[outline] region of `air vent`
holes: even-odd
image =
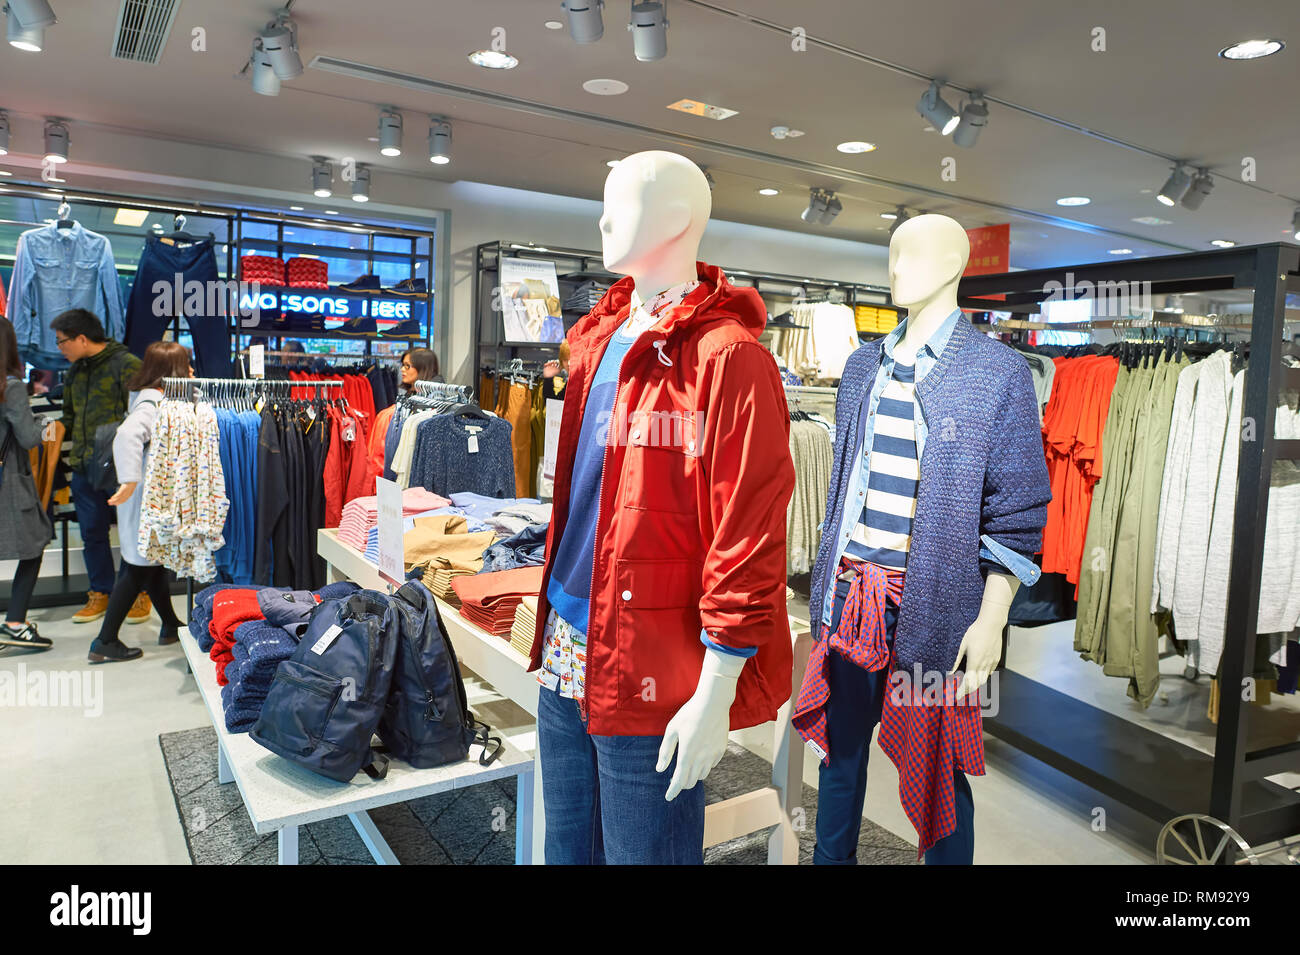
[[[114,57],[144,63],[155,64],[160,60],[181,0],[122,0],[114,40]]]

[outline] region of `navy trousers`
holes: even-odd
[[[833,651],[826,655],[830,696],[826,707],[827,733],[831,759],[820,767],[814,865],[855,865],[865,797],[868,758],[874,730],[881,717],[888,670],[869,672]],[[954,778],[957,827],[925,853],[926,865],[949,864],[970,865],[973,861],[974,835],[972,794],[964,772],[954,769]],[[838,581],[832,619],[832,633],[838,624],[849,583]],[[899,607],[887,597],[886,612],[887,641],[892,645]]]

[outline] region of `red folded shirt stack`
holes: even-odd
[[[259,602],[257,590],[232,590],[221,591],[214,597],[212,607],[212,618],[209,629],[214,641],[209,656],[216,664],[217,685],[225,686],[227,682],[226,667],[233,659],[234,633],[238,626],[248,621],[266,619]]]
[[[240,257],[239,264],[239,282],[257,282],[266,286],[281,287],[285,285],[285,266],[282,260],[272,257],[253,255],[249,255]]]
[[[451,585],[461,601],[460,614],[472,623],[495,635],[508,637],[513,625],[516,611],[525,596],[537,597],[540,593],[543,576],[543,566],[531,566],[504,571],[485,573],[454,578]]]
[[[287,286],[298,288],[329,289],[327,262],[320,259],[308,257],[295,257],[289,259],[286,264]]]

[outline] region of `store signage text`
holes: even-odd
[[[269,292],[241,296],[240,304],[241,311],[253,310],[273,312],[278,310],[284,312],[315,314],[344,318],[372,316],[378,318],[405,320],[411,317],[411,302],[376,299],[363,299],[294,293],[284,294]]]

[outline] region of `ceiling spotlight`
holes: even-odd
[[[1261,40],[1250,40],[1237,43],[1221,50],[1218,55],[1222,58],[1234,60],[1243,60],[1256,59],[1274,54],[1282,50],[1285,46],[1284,41],[1272,39],[1265,39]]]
[[[1292,224],[1292,231],[1296,240],[1300,242],[1300,207],[1297,207],[1293,215]]]
[[[894,220],[888,231],[891,237],[903,223],[907,221],[911,217],[904,207],[899,206],[893,216]]]
[[[1220,248],[1230,248],[1236,245],[1235,241],[1223,239],[1217,239],[1213,240],[1212,239],[1210,244]]]
[[[428,145],[430,162],[441,165],[449,164],[451,160],[452,138],[451,124],[441,117],[430,116],[431,124],[428,135]]]
[[[312,176],[313,192],[316,197],[325,198],[332,196],[332,166],[329,161],[321,158],[313,158]]]
[[[7,115],[2,111],[0,111],[0,156],[7,154],[9,150],[10,134],[10,130]]]
[[[518,65],[519,60],[508,52],[492,50],[478,50],[469,54],[468,58],[472,64],[485,68],[499,70],[512,69]]]
[[[645,2],[633,2],[631,9],[631,19],[627,29],[633,33],[634,54],[637,60],[644,62],[661,60],[667,55],[667,29],[668,25],[664,4],[655,0],[645,0]]]
[[[1180,165],[1175,165],[1171,174],[1157,194],[1157,200],[1167,206],[1174,206],[1180,201],[1190,186],[1190,178]]]
[[[8,43],[17,49],[29,52],[41,52],[44,45],[44,25],[31,25],[24,21],[11,4],[3,7],[7,14],[6,35]],[[53,23],[52,15],[48,22]]]
[[[940,95],[941,83],[937,80],[933,80],[918,102],[916,108],[918,113],[944,135],[950,134],[960,121],[959,115]]]
[[[265,27],[259,35],[263,51],[278,78],[282,80],[290,80],[302,75],[304,68],[298,49],[297,25],[286,11]]]
[[[829,226],[842,210],[842,202],[832,194],[828,198],[826,209],[821,216],[820,224]]]
[[[1067,207],[1076,206],[1081,206],[1089,204],[1092,200],[1088,197],[1080,196],[1067,196],[1056,199],[1056,204]]]
[[[810,192],[809,203],[801,215],[802,220],[811,224],[815,224],[821,221],[828,208],[828,197],[820,190],[813,188]]]
[[[1193,211],[1198,210],[1213,189],[1214,181],[1207,169],[1201,169],[1193,180],[1181,200],[1182,205],[1186,208]]]
[[[46,123],[44,132],[45,152],[45,161],[55,163],[64,163],[68,162],[70,136],[67,126],[57,120],[51,120]]]
[[[622,161],[618,159],[611,159],[606,162],[607,167],[612,168],[616,167]]]
[[[603,21],[601,11],[603,0],[564,0],[561,5],[567,16],[570,35],[575,42],[585,44],[597,42],[603,35]]]
[[[354,171],[355,177],[352,184],[352,199],[357,202],[368,202],[370,198],[369,194],[371,179],[371,172],[368,166],[358,165]]]
[[[875,144],[863,141],[850,141],[838,144],[836,149],[842,153],[851,154],[858,154],[873,151],[877,148]]]
[[[758,194],[764,196],[773,196],[778,195],[780,190],[773,187],[765,187],[758,189]]]
[[[988,124],[988,111],[987,104],[980,93],[973,93],[970,101],[963,107],[958,125],[953,133],[953,142],[960,147],[968,148],[974,146],[982,128]]]
[[[269,58],[262,47],[262,39],[254,40],[253,49],[249,63],[252,87],[255,93],[268,96],[278,96],[281,88],[281,80],[275,71]]]
[[[380,154],[389,157],[396,157],[401,155],[402,135],[403,123],[401,114],[393,110],[386,109],[381,111],[379,119],[379,134]]]

